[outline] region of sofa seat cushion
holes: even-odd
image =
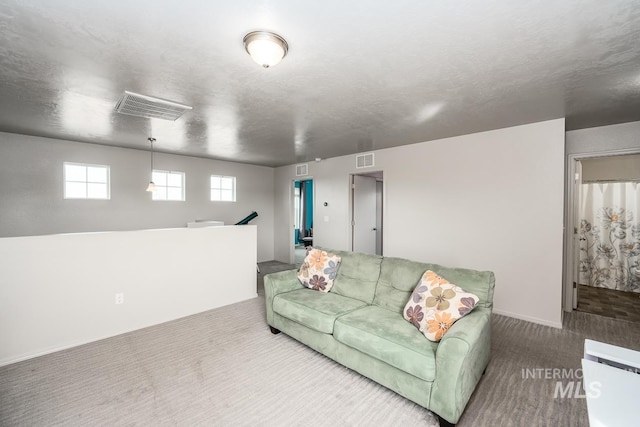
[[[369,306],[355,310],[342,316],[337,320],[334,329],[334,338],[340,342],[412,375],[426,381],[434,381],[436,372],[435,355],[438,344],[425,339],[424,335],[411,324],[406,321],[401,314],[376,306]]]
[[[333,333],[336,318],[355,309],[366,306],[364,302],[333,293],[322,293],[309,289],[305,288],[277,295],[273,301],[273,309],[277,314],[320,332],[329,334]]]

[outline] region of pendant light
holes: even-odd
[[[148,140],[150,142],[151,150],[151,179],[148,186],[146,190],[148,192],[152,192],[156,190],[156,186],[153,181],[153,159],[154,155],[153,148],[153,144],[156,140],[155,138],[149,137]]]

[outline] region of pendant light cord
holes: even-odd
[[[154,143],[156,139],[152,137],[149,137],[148,140],[150,141],[151,151],[151,175],[153,174],[154,160],[154,156],[153,143]]]

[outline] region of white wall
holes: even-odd
[[[2,365],[171,320],[251,298],[256,297],[256,225],[186,229],[172,229],[0,238],[0,359]],[[124,304],[115,305],[115,293],[124,293]]]
[[[562,262],[564,167],[564,118],[538,123],[375,151],[375,170],[384,170],[384,255],[454,266],[493,271],[496,275],[495,312],[561,328],[562,306]],[[337,249],[349,249],[349,174],[366,170],[355,170],[355,156],[345,156],[309,163],[310,175],[314,177],[316,195],[314,231],[314,244]],[[293,165],[277,169],[275,174],[276,260],[287,261],[283,256],[288,255],[288,241],[277,237],[286,234],[290,226],[285,215],[288,204],[285,195],[295,172]]]
[[[288,166],[275,169],[274,183],[278,183],[274,186],[274,259],[287,263],[291,262],[291,254],[290,247],[293,243],[293,231],[292,202],[293,194],[292,190],[295,172],[295,166]],[[314,216],[315,223],[314,228],[320,220],[320,218]],[[318,188],[314,188],[314,197],[317,189]],[[315,212],[319,212],[316,207]]]
[[[221,220],[228,224],[234,224],[255,210],[260,215],[250,223],[258,226],[258,261],[273,260],[273,182],[274,168],[184,156],[156,153],[154,167],[158,169],[181,171],[186,173],[186,202],[151,201],[151,194],[145,191],[150,177],[150,155],[149,151],[113,147],[0,132],[0,237],[22,236],[74,232],[128,230],[185,226],[187,222],[197,219],[210,219]],[[110,165],[111,175],[111,199],[107,201],[87,200],[64,200],[63,195],[63,165],[64,161]],[[213,174],[237,176],[237,203],[211,202],[209,194],[209,177]]]

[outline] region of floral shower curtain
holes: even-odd
[[[583,184],[582,188],[580,212],[580,284],[632,292],[640,292],[640,182],[608,182]]]

